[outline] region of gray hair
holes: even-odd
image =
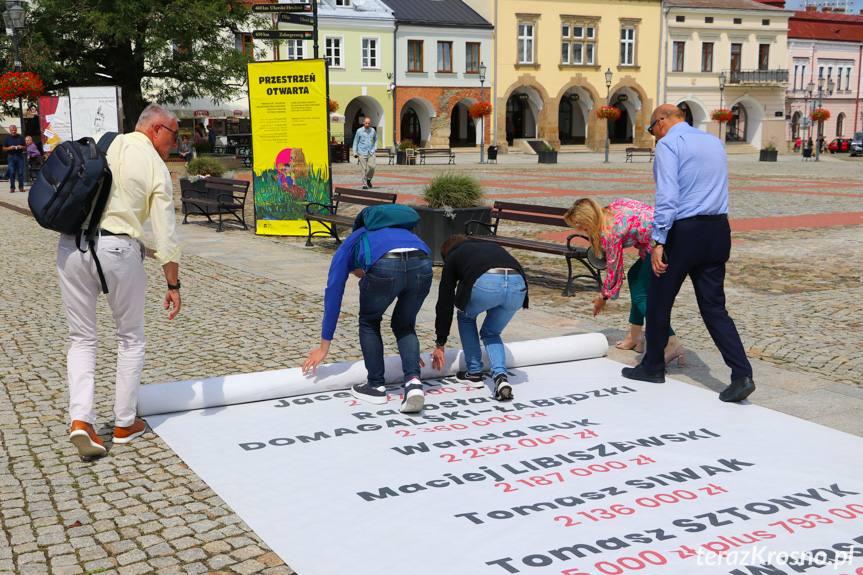
[[[136,130],[148,128],[161,123],[169,123],[172,121],[180,122],[175,113],[165,107],[158,104],[151,104],[142,112],[136,125]]]

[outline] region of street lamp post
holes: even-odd
[[[26,10],[20,6],[17,0],[6,0],[6,10],[3,14],[4,21],[7,29],[12,29],[15,52],[15,59],[14,64],[16,72],[20,73],[21,69],[21,63],[19,57],[19,31],[25,27],[26,21]],[[24,117],[22,99],[19,95],[19,120],[21,137],[24,137]],[[26,164],[23,169],[23,173],[24,181],[28,183],[29,177]]]
[[[610,105],[610,85],[611,87],[613,73],[612,73],[609,67],[605,73],[605,77],[607,88],[606,108]],[[610,133],[609,135],[610,119],[607,119],[606,124],[605,158],[604,163],[608,163],[609,153]]]
[[[480,102],[484,103],[484,82],[486,75],[487,68],[484,64],[480,63],[479,70],[479,78],[481,85],[481,98]],[[484,132],[485,114],[481,118],[481,139],[480,160],[480,164],[485,164],[484,143]]]
[[[812,122],[811,119],[806,111],[808,103],[812,98],[815,86],[814,82],[810,81],[807,85],[804,94],[804,115],[807,139],[806,140],[801,147],[801,154],[805,159],[805,150],[808,144],[808,140],[811,139],[811,126]],[[811,155],[811,148],[810,153]]]
[[[824,88],[824,76],[818,78],[818,108],[821,108],[823,104]],[[820,140],[823,136],[823,122],[819,122],[818,124],[816,152],[816,157],[815,161],[818,162],[820,154]],[[835,83],[832,79],[828,81],[827,90],[827,96],[831,96],[835,87]]]

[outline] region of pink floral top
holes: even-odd
[[[623,249],[629,247],[638,247],[640,257],[644,259],[653,251],[650,242],[653,227],[654,211],[653,207],[638,201],[630,199],[621,199],[613,202],[605,209],[612,220],[601,237],[602,245],[605,250],[607,260],[606,275],[601,294],[615,300],[619,294],[625,275],[623,257]]]

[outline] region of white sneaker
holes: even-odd
[[[405,413],[417,413],[422,411],[424,404],[424,395],[421,381],[417,378],[413,378],[405,384],[404,391],[404,398],[400,408],[400,412]]]

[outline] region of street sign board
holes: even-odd
[[[283,13],[304,12],[312,12],[312,5],[309,3],[299,3],[297,4],[255,4],[251,7],[253,12]]]
[[[312,16],[304,14],[285,13],[281,13],[277,16],[279,17],[279,22],[296,24],[307,25],[315,25],[315,18]]]
[[[252,33],[254,39],[267,40],[313,40],[313,32],[309,31],[265,30],[257,30]]]

